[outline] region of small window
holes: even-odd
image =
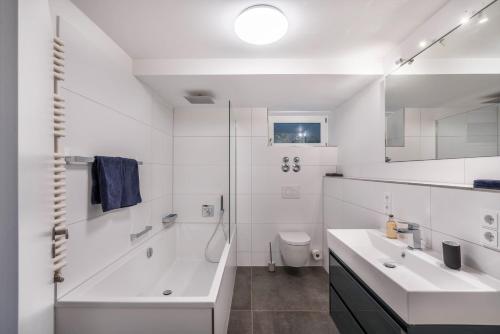
[[[276,145],[287,145],[298,146],[302,145],[311,146],[327,146],[327,136],[328,132],[327,125],[327,116],[269,116],[269,143]]]

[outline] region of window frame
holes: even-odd
[[[304,116],[296,116],[292,115],[276,116],[268,116],[268,142],[270,146],[294,146],[317,147],[323,147],[328,146],[328,116],[324,115]],[[320,123],[321,139],[321,143],[274,143],[274,123],[287,123],[291,124],[300,123]]]

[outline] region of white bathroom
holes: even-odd
[[[496,0],[307,0],[303,1],[103,0],[2,0],[0,12],[0,334],[261,334],[500,333],[500,126],[500,2]]]

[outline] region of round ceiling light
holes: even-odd
[[[270,44],[279,40],[286,34],[288,27],[288,22],[285,16],[278,8],[268,5],[257,5],[245,9],[238,17],[235,22],[235,32],[239,38],[248,43],[258,45],[263,45]]]

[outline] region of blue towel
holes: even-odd
[[[500,180],[493,180],[483,179],[479,179],[474,181],[473,185],[475,189],[476,188],[493,189],[500,190]]]
[[[139,186],[138,164],[136,160],[116,157],[108,157],[96,156],[92,168],[92,181],[91,204],[101,204],[103,213],[114,209],[132,206],[142,202]]]

